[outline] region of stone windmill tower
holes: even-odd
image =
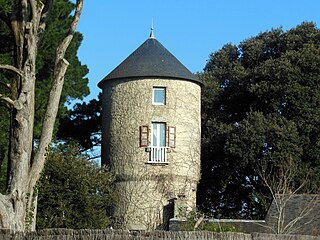
[[[116,190],[118,194],[118,199],[113,213],[116,220],[122,227],[132,230],[143,230],[166,229],[170,217],[179,217],[196,208],[196,190],[200,175],[200,152],[201,130],[200,104],[201,96],[201,81],[184,66],[156,39],[151,31],[150,37],[97,85],[102,89],[102,164],[109,164],[116,176]]]

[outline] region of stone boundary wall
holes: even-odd
[[[0,230],[0,240],[92,240],[90,239],[97,240],[180,240],[184,239],[193,240],[265,240],[320,240],[320,236],[294,235],[278,235],[259,233],[246,234],[244,233],[216,233],[205,231],[184,232],[178,231],[165,231],[143,232],[132,232],[116,230],[95,230],[85,229],[81,230],[63,229],[48,229],[44,230],[39,230],[38,232],[22,233],[14,233],[9,230]]]
[[[213,224],[221,226],[223,228],[234,228],[239,231],[245,233],[252,233],[256,232],[263,233],[270,233],[266,227],[265,228],[266,222],[263,220],[252,220],[232,219],[206,219],[203,221],[207,224]],[[172,218],[174,219],[170,219],[169,228],[170,231],[177,231],[184,230],[184,225],[185,227],[186,221],[181,220]]]
[[[242,232],[247,233],[253,233],[257,232],[262,233],[270,233],[266,227],[266,221],[264,220],[251,220],[231,219],[221,219],[219,220],[210,220],[207,222],[212,223],[220,224],[223,227],[234,227]]]

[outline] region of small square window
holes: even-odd
[[[151,102],[155,105],[165,105],[166,99],[166,88],[162,87],[154,87],[153,90],[153,102]]]

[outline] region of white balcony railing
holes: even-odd
[[[150,158],[149,163],[168,163],[167,156],[167,151],[168,147],[150,147]]]

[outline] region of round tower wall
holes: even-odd
[[[183,200],[182,212],[187,212],[195,208],[196,200],[196,189],[200,176],[200,158],[201,124],[200,108],[201,88],[199,84],[194,82],[176,79],[139,78],[135,79],[129,79],[106,81],[103,86],[102,105],[103,109],[102,120],[103,133],[102,156],[102,163],[110,165],[112,170],[116,175],[116,188],[120,198],[115,207],[115,217],[129,228],[138,228],[132,226],[137,224],[150,230],[163,225],[167,217],[173,217],[171,212],[172,200],[178,198]],[[152,161],[152,123],[163,123],[166,127],[166,139],[165,158],[157,162]],[[153,105],[153,87],[165,88],[165,105]],[[147,141],[141,146],[142,137],[147,137]],[[144,134],[140,131],[149,131]],[[175,143],[169,144],[170,140]],[[171,133],[169,128],[173,129]]]

